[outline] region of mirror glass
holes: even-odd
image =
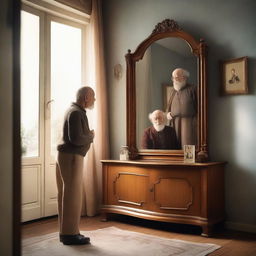
[[[148,47],[142,59],[136,63],[136,133],[137,147],[140,151],[145,150],[173,150],[182,149],[184,144],[196,144],[197,130],[197,99],[196,95],[198,82],[198,76],[197,63],[198,59],[192,52],[190,47],[185,40],[178,38],[165,38],[154,42]],[[194,108],[195,110],[188,114],[189,115],[193,115],[193,118],[189,120],[180,120],[181,118],[174,118],[171,120],[167,121],[168,130],[167,131],[169,135],[166,137],[162,137],[161,132],[157,133],[164,146],[156,146],[150,147],[143,145],[143,140],[145,143],[145,130],[150,127],[152,128],[152,124],[149,118],[149,114],[156,110],[161,110],[167,113],[169,104],[174,101],[172,89],[173,91],[172,72],[177,68],[183,68],[189,72],[187,83],[192,86],[193,90],[192,89],[186,92],[191,97],[194,99],[190,102],[186,102],[186,97],[181,102],[188,105],[188,113]],[[165,143],[167,139],[168,137],[168,141],[177,139],[177,142]],[[175,96],[183,98],[185,94],[180,94]],[[169,134],[175,131],[175,136]],[[187,115],[185,111],[182,118]],[[182,127],[189,127],[184,130]],[[185,123],[181,126],[181,122]],[[170,126],[174,128],[169,129]],[[181,93],[182,89],[178,92]],[[188,139],[185,137],[191,137]]]

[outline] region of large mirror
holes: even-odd
[[[142,59],[136,63],[136,111],[137,115],[136,122],[136,129],[137,147],[139,150],[146,149],[162,149],[166,150],[175,149],[182,149],[184,144],[188,145],[197,143],[197,99],[196,94],[198,82],[197,79],[197,57],[191,51],[190,47],[183,39],[177,38],[165,38],[156,41],[148,47]],[[190,103],[185,112],[181,114],[181,110],[176,108],[172,111],[173,120],[164,120],[157,125],[152,124],[152,118],[149,118],[149,113],[157,113],[156,110],[160,110],[167,113],[171,107],[177,105],[175,99],[170,100],[173,88],[172,73],[176,68],[181,68],[189,72],[189,76],[185,85],[193,85],[194,95],[184,90],[177,91],[173,97],[180,99],[179,105],[186,101],[187,96],[191,99]],[[176,129],[175,134],[176,138],[172,138],[167,134],[170,134],[170,129],[162,130],[163,123]],[[181,134],[181,126],[177,126],[181,120],[185,120],[183,127],[188,123],[188,129],[183,129]],[[193,121],[187,122],[188,118]],[[187,117],[180,117],[181,115]],[[163,141],[161,142],[161,136]]]
[[[126,56],[127,66],[127,142],[130,152],[131,159],[164,159],[169,160],[182,161],[184,156],[182,148],[186,144],[192,144],[196,146],[196,161],[201,162],[208,160],[207,130],[207,118],[206,71],[206,65],[205,44],[203,40],[197,41],[189,34],[183,31],[175,21],[167,19],[157,25],[150,36],[141,43],[133,54],[129,50]],[[160,125],[161,132],[157,132],[154,128],[158,129],[153,122],[154,118],[158,122],[162,114],[154,110],[160,110],[168,119],[165,127]],[[185,80],[186,89],[178,89],[180,76]],[[161,141],[161,143],[145,143],[153,138]],[[181,73],[176,68],[181,68],[186,71]],[[149,116],[149,112],[154,114]]]

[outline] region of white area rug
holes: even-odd
[[[82,231],[81,233],[91,238],[91,245],[67,246],[59,242],[59,237],[58,233],[53,233],[39,237],[35,237],[23,240],[22,245],[22,255],[25,256],[29,255],[34,256],[78,256],[82,255],[89,256],[203,256],[208,254],[221,247],[215,244],[203,243],[196,243],[173,239],[168,239],[140,233],[123,230],[113,227],[106,228],[92,231]]]

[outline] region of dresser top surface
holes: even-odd
[[[137,165],[151,165],[155,166],[159,165],[164,166],[191,166],[200,167],[216,165],[224,165],[227,163],[225,162],[213,162],[195,163],[190,163],[179,161],[158,160],[157,160],[101,160],[102,163],[118,164]]]

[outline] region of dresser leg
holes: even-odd
[[[211,225],[202,225],[202,231],[201,236],[208,237],[210,237],[212,234],[213,226]]]

